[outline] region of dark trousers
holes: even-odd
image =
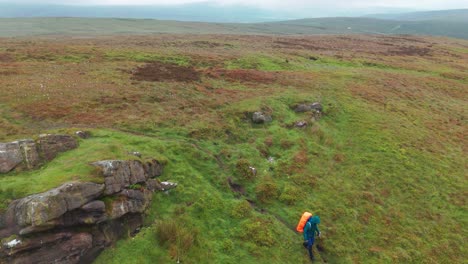
[[[306,247],[308,251],[310,259],[313,259],[314,257],[312,251],[312,247],[314,243],[315,239],[315,235],[314,237],[309,238],[307,242],[307,247]]]

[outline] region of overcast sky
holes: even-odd
[[[0,3],[16,3],[51,4],[92,5],[172,5],[192,3],[207,2],[224,5],[234,4],[271,9],[277,9],[286,8],[290,9],[313,8],[345,8],[360,9],[380,7],[401,8],[425,10],[451,9],[468,8],[468,0],[329,0],[325,1],[321,0],[207,0],[118,0],[0,0]]]

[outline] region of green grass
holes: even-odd
[[[103,63],[94,66],[90,79],[98,84],[95,93],[88,95],[88,85],[78,94],[85,99],[107,95],[100,108],[84,109],[110,115],[110,121],[103,119],[101,127],[92,129],[93,138],[81,140],[79,149],[60,154],[58,158],[38,170],[0,175],[0,198],[3,209],[9,200],[50,189],[70,180],[100,181],[89,162],[106,159],[136,159],[128,152],[139,151],[146,158],[156,158],[168,163],[160,179],[178,182],[178,187],[168,193],[156,193],[145,218],[145,228],[133,238],[123,239],[100,255],[95,263],[171,263],[180,259],[182,263],[308,263],[306,252],[301,245],[302,237],[293,230],[303,211],[311,211],[321,216],[322,245],[326,250],[316,256],[330,263],[461,263],[468,257],[464,248],[467,222],[465,190],[467,186],[465,178],[466,156],[462,136],[464,132],[466,107],[464,93],[464,80],[450,80],[438,73],[451,73],[462,76],[462,64],[438,63],[445,57],[412,58],[399,67],[400,57],[384,56],[381,63],[375,58],[340,59],[336,56],[320,55],[317,60],[311,60],[299,52],[294,55],[274,51],[255,52],[254,48],[220,63],[227,69],[253,69],[263,73],[279,75],[279,83],[239,82],[205,76],[198,83],[129,83],[129,76],[116,69],[141,62],[157,60],[180,64],[197,64],[184,50],[171,54],[158,51],[149,52],[129,49],[105,50]],[[319,121],[311,122],[311,113],[295,113],[292,109],[295,104],[316,101],[323,103],[325,114]],[[25,118],[14,113],[17,109],[5,104],[1,109],[3,123],[26,133]],[[266,124],[251,124],[248,115],[257,110],[272,112],[273,122]],[[244,195],[232,192],[227,179],[243,186]],[[244,169],[247,164],[257,168],[257,175],[251,178]],[[309,126],[303,129],[295,128],[293,123],[302,120],[309,121]],[[120,100],[125,100],[126,109],[122,110]],[[251,206],[245,199],[251,200],[256,206]],[[126,115],[133,110],[131,118]]]
[[[328,238],[323,242],[328,251],[322,256],[336,263],[359,262],[399,262],[450,261],[463,258],[460,246],[451,247],[456,244],[463,245],[463,237],[456,232],[461,226],[463,212],[458,206],[439,207],[450,202],[440,192],[457,193],[463,181],[462,158],[437,157],[424,151],[400,147],[401,137],[428,133],[414,126],[408,131],[393,132],[402,124],[401,116],[388,117],[382,122],[385,112],[362,101],[354,100],[348,95],[338,95],[339,111],[331,113],[308,130],[291,130],[283,125],[298,118],[283,102],[289,100],[287,96],[270,98],[267,102],[274,109],[277,119],[270,125],[254,127],[241,120],[237,120],[239,142],[227,145],[221,141],[198,141],[195,149],[183,142],[167,149],[169,164],[165,174],[181,184],[170,196],[157,195],[154,211],[162,212],[159,216],[151,215],[147,220],[151,226],[133,239],[120,242],[117,247],[105,252],[96,263],[133,263],[135,256],[143,263],[154,258],[170,262],[170,250],[160,245],[155,237],[153,220],[175,220],[182,226],[195,226],[199,232],[198,243],[180,258],[187,263],[198,263],[208,261],[231,263],[241,261],[245,263],[269,263],[276,261],[291,263],[305,263],[305,257],[300,248],[300,236],[291,231],[302,211],[311,210],[323,218],[322,229]],[[231,176],[246,188],[248,198],[257,201],[259,207],[268,210],[266,214],[255,213],[240,220],[230,216],[238,203],[226,185],[226,177]],[[260,171],[255,180],[247,181],[236,174],[235,162],[243,157],[248,160]],[[280,192],[269,201],[259,199],[256,188],[266,181],[273,182]],[[418,220],[407,215],[434,219],[419,227]],[[452,168],[450,180],[440,175],[448,168]],[[211,154],[219,153],[224,166],[220,166]],[[268,163],[262,151],[275,158],[275,164]],[[451,230],[445,236],[446,240],[439,238],[443,230]],[[445,249],[432,256],[433,248]],[[237,105],[237,111],[251,110]],[[344,156],[343,162],[336,159],[337,155]],[[255,218],[264,221],[258,227]],[[151,247],[147,257],[141,257]],[[277,219],[286,219],[284,224]]]

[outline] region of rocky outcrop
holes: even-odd
[[[0,263],[89,263],[106,247],[110,245],[123,235],[135,232],[143,224],[142,215],[150,205],[154,191],[165,191],[178,185],[170,182],[160,182],[156,177],[161,175],[163,171],[163,165],[155,159],[144,162],[137,160],[126,161],[120,160],[107,160],[93,163],[101,172],[103,183],[79,182],[70,182],[43,193],[33,195],[11,202],[4,214],[0,214]],[[50,149],[61,149],[58,145]]]
[[[92,165],[101,169],[104,177],[105,185],[105,194],[107,195],[119,192],[128,187],[137,183],[146,182],[149,178],[153,178],[162,175],[162,165],[158,161],[154,160],[143,163],[139,161],[129,161],[109,160],[92,163]]]
[[[78,146],[78,142],[72,136],[64,135],[55,135],[47,134],[45,135],[40,135],[38,140],[27,139],[6,143],[0,143],[0,173],[6,173],[16,168],[21,169],[32,169],[37,167],[44,162],[49,161],[56,157],[58,153],[70,150],[75,148]]]
[[[10,143],[0,143],[0,173],[3,173],[11,171],[13,169],[23,161],[20,150],[20,147],[18,142],[12,142]]]
[[[72,137],[68,135],[59,135],[45,134],[39,136],[38,142],[38,148],[42,156],[46,161],[50,161],[56,157],[58,153],[73,149],[77,147],[78,145],[77,141]]]

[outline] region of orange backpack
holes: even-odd
[[[302,215],[296,228],[297,231],[302,233],[304,229],[305,225],[309,219],[312,215],[312,213],[308,212],[304,212]]]

